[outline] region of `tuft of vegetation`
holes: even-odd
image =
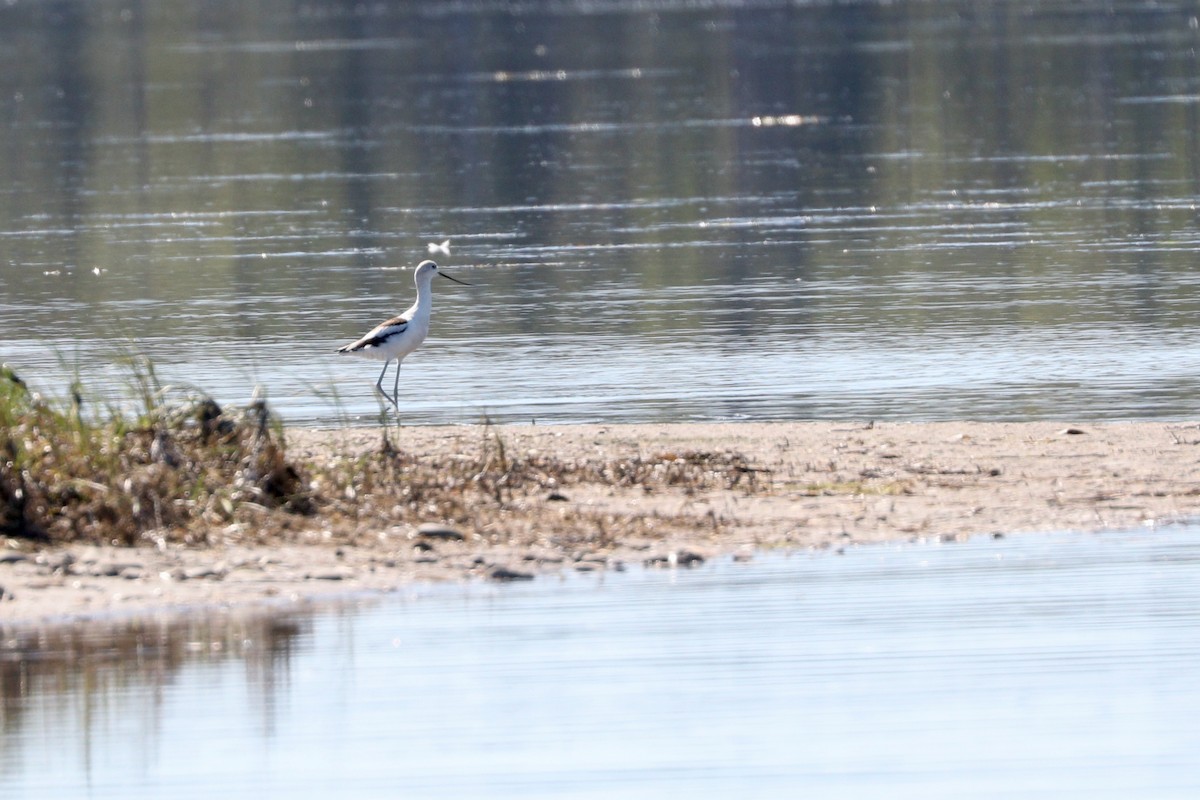
[[[376,528],[401,521],[434,519],[482,531],[503,529],[503,536],[490,538],[513,538],[516,533],[515,516],[532,525],[544,524],[536,538],[550,534],[567,535],[566,528],[594,529],[599,520],[576,510],[570,515],[551,509],[541,501],[548,495],[584,485],[652,492],[668,489],[691,491],[713,488],[755,488],[755,470],[740,454],[699,452],[667,453],[601,461],[564,459],[544,454],[514,454],[507,452],[502,439],[488,426],[478,450],[439,457],[403,451],[393,446],[385,431],[379,450],[306,467],[322,514],[331,520],[348,519],[354,528]],[[622,527],[637,526],[627,519]]]
[[[314,508],[297,471],[284,457],[281,429],[260,397],[237,411],[224,410],[207,396],[165,405],[151,367],[134,373],[142,390],[143,411],[131,417],[111,409],[93,414],[87,412],[77,387],[65,407],[35,394],[7,365],[0,369],[0,536],[45,542],[88,541],[130,545],[151,538],[205,539],[205,529],[231,519],[251,507],[308,513]]]

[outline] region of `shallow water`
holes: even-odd
[[[391,3],[68,2],[0,7],[0,355],[39,390],[61,395],[76,374],[93,398],[129,392],[122,353],[146,351],[168,383],[196,385],[224,402],[243,402],[260,382],[285,418],[306,424],[374,421],[377,364],[333,356],[332,349],[411,301],[410,266],[448,238],[443,266],[477,286],[439,285],[433,337],[405,366],[406,422],[739,419],[882,416],[891,419],[1191,416],[1200,384],[1195,208],[1199,196],[1197,17],[1186,5],[1128,2],[794,4],[782,2]]]
[[[242,797],[623,796],[744,796],[1033,797],[1193,797],[1200,790],[1197,670],[1200,666],[1200,527],[1177,527],[1124,533],[980,538],[964,544],[876,546],[708,564],[693,570],[576,575],[518,586],[426,588],[357,609],[247,623],[195,620],[168,632],[153,627],[114,638],[86,629],[18,657],[4,650],[0,791],[3,797]]]

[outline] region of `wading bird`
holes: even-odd
[[[376,384],[378,392],[398,409],[398,386],[401,361],[422,344],[429,330],[432,299],[432,279],[437,275],[464,285],[472,285],[441,272],[435,262],[426,259],[418,265],[414,272],[414,279],[417,291],[417,298],[413,305],[403,313],[376,326],[361,338],[338,349],[338,353],[348,353],[384,361],[384,365]],[[390,398],[385,391],[382,383],[392,359],[397,362],[393,391]]]

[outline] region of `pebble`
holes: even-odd
[[[495,581],[529,581],[534,579],[534,574],[515,570],[502,566],[495,566],[488,573],[488,579]]]
[[[344,570],[333,570],[307,574],[305,577],[310,580],[341,581],[353,577],[353,574]]]
[[[210,567],[193,567],[184,569],[183,574],[185,580],[192,580],[210,578],[220,578],[225,577],[223,573]]]
[[[423,523],[417,527],[417,536],[428,538],[460,541],[465,539],[465,535],[460,531],[456,529],[436,523]]]
[[[30,560],[27,554],[11,552],[0,554],[0,564],[14,564]]]
[[[68,552],[59,556],[40,554],[36,557],[35,562],[53,572],[67,572],[77,559]]]
[[[93,565],[88,571],[88,574],[92,576],[111,577],[123,576],[126,571],[133,570],[141,571],[144,567],[143,564],[135,562],[107,562]]]

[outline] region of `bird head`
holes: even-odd
[[[463,285],[473,285],[453,277],[441,271],[438,265],[434,262],[430,260],[426,260],[417,265],[415,272],[415,280],[419,283],[423,281],[431,281],[434,276],[437,275]]]

